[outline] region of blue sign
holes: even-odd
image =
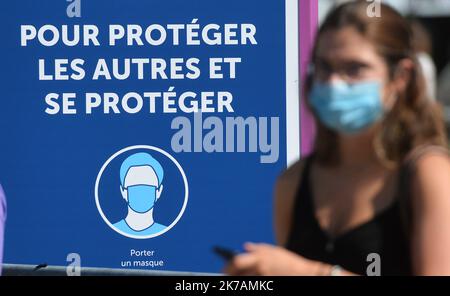
[[[299,156],[298,49],[298,9],[296,1],[229,0],[225,1],[191,0],[146,1],[142,0],[68,0],[24,0],[3,2],[1,19],[2,55],[0,114],[0,179],[8,200],[4,262],[18,264],[42,264],[66,266],[69,254],[78,254],[81,266],[203,272],[220,272],[224,262],[211,251],[217,245],[239,250],[246,241],[274,243],[272,228],[272,193],[276,176]]]

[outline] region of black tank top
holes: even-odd
[[[368,254],[375,253],[380,256],[380,267],[381,275],[412,275],[409,245],[401,213],[401,207],[398,199],[387,208],[379,213],[371,220],[347,231],[332,240],[320,227],[316,217],[310,185],[310,171],[312,160],[311,156],[306,161],[302,178],[294,205],[293,218],[291,230],[286,248],[308,259],[340,266],[345,269],[360,275],[367,275],[367,270],[373,259],[368,260]]]

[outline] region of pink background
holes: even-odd
[[[303,157],[311,153],[313,147],[315,131],[315,126],[313,118],[305,103],[305,95],[303,89],[303,81],[305,80],[307,67],[309,62],[311,50],[313,45],[315,35],[318,24],[318,0],[299,0],[299,24],[300,44],[299,48],[300,52],[300,84],[302,89],[300,91],[301,95],[300,110],[300,129],[301,133],[300,137],[301,141],[301,156]]]

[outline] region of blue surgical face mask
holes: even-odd
[[[128,194],[128,203],[130,208],[134,211],[138,213],[144,213],[149,211],[153,208],[156,201],[156,186],[137,185],[135,186],[131,186],[127,188]]]
[[[363,131],[374,124],[383,116],[384,112],[381,99],[381,82],[363,82],[350,84],[345,82],[327,83],[316,83],[309,95],[309,101],[322,123],[329,128],[343,134],[355,134]]]

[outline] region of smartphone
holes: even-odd
[[[215,253],[219,256],[226,261],[229,261],[233,259],[237,254],[238,253],[230,249],[218,246],[215,246],[213,249],[214,253]]]

